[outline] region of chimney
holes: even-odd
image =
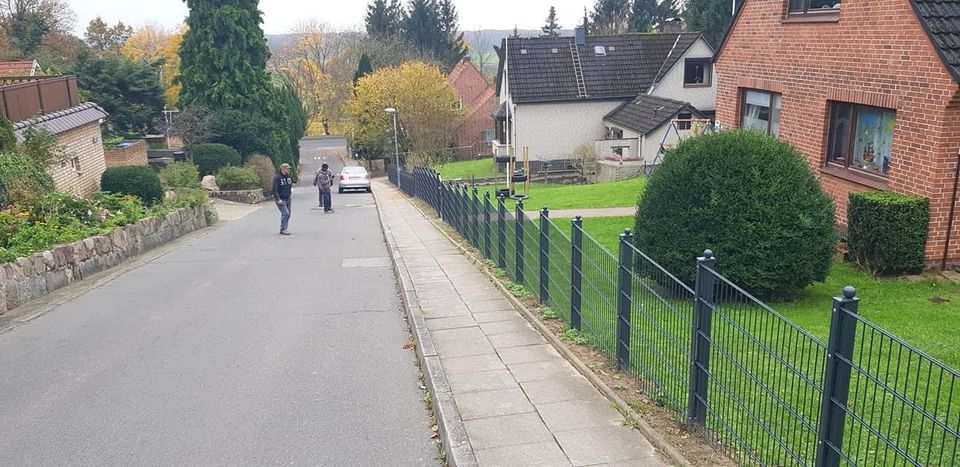
[[[678,33],[682,32],[682,20],[679,18],[665,18],[660,24],[658,28],[660,33]]]
[[[584,26],[579,26],[575,28],[575,37],[576,45],[582,46],[585,45],[586,39],[586,30]]]

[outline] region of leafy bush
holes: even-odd
[[[216,177],[217,184],[221,190],[229,191],[230,190],[252,190],[260,187],[260,181],[256,172],[250,168],[244,167],[224,167],[217,172]]]
[[[745,289],[759,295],[795,292],[814,282],[824,280],[828,272],[836,242],[832,201],[823,191],[802,156],[791,146],[773,137],[752,131],[737,130],[709,134],[688,139],[666,154],[663,162],[651,176],[639,204],[636,220],[636,246],[678,277],[693,281],[696,257],[708,248],[716,253],[718,270]]]
[[[261,187],[265,193],[270,193],[272,190],[272,185],[276,170],[273,163],[270,158],[262,155],[254,155],[249,158],[244,166],[252,170],[257,174]]]
[[[853,261],[877,274],[917,273],[923,270],[929,218],[929,199],[919,196],[913,196],[887,191],[871,191],[850,194],[848,209],[848,246],[850,257]]]
[[[17,142],[12,123],[8,120],[0,116],[0,153],[6,153],[14,150]]]
[[[101,190],[117,194],[128,194],[138,196],[145,204],[155,204],[163,200],[164,192],[159,176],[148,166],[120,166],[106,169],[101,178]]]
[[[60,143],[56,135],[45,128],[37,125],[32,125],[23,130],[22,135],[24,139],[22,143],[17,145],[16,152],[27,157],[35,164],[40,167],[45,168],[55,164],[61,164],[69,161],[69,156],[65,149]]]
[[[195,164],[188,162],[174,162],[167,165],[159,171],[159,176],[164,186],[171,188],[200,188],[200,181],[199,170]]]
[[[232,147],[217,143],[209,143],[195,146],[190,149],[190,155],[193,161],[197,166],[202,176],[212,175],[222,168],[229,166],[237,166],[241,165],[242,159],[240,153]]]
[[[30,203],[35,200],[41,195],[54,189],[54,182],[46,170],[24,155],[0,155],[0,205],[5,206],[20,203]]]

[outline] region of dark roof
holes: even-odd
[[[960,0],[909,0],[920,23],[926,32],[946,68],[956,82],[960,83]],[[736,27],[740,16],[748,0],[742,0],[731,23],[731,27],[728,28],[721,43],[716,52],[716,58],[721,54],[731,33]]]
[[[78,106],[63,110],[43,115],[37,118],[14,123],[13,127],[18,136],[25,129],[33,125],[39,125],[54,134],[59,134],[99,120],[107,117],[109,115],[100,107],[94,103],[83,103]]]
[[[919,20],[948,70],[956,81],[960,82],[960,0],[910,0]]]
[[[506,119],[506,102],[502,102],[491,114],[494,119],[501,120]]]
[[[623,104],[605,116],[604,121],[635,131],[640,134],[644,135],[659,127],[683,111],[688,111],[695,116],[702,118],[705,116],[689,103],[647,95],[641,95],[631,101]]]
[[[575,39],[570,37],[511,38],[504,39],[509,72],[509,90],[515,103],[591,99],[617,99],[630,98],[645,92],[665,74],[699,37],[700,33],[646,33],[603,36],[587,36],[585,45],[576,46],[582,69],[586,97],[580,95],[572,49]],[[599,45],[605,48],[606,56],[599,56],[594,52]],[[499,93],[502,77],[498,76],[497,88]]]

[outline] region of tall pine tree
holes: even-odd
[[[591,18],[590,32],[597,34],[619,34],[627,31],[630,14],[630,0],[596,0],[593,13],[591,11]]]
[[[359,60],[358,67],[354,75],[353,80],[354,86],[356,86],[360,79],[374,71],[373,68],[372,63],[369,57],[366,53],[362,53],[362,54]]]
[[[258,110],[269,108],[274,96],[273,87],[266,69],[269,52],[263,32],[260,25],[262,21],[257,0],[186,0],[189,10],[187,21],[188,29],[184,35],[180,48],[181,65],[178,80],[181,85],[180,105],[205,107],[211,109]]]
[[[367,5],[367,12],[365,17],[366,32],[373,37],[384,38],[394,37],[399,34],[403,20],[403,9],[399,0],[375,0]]]
[[[729,0],[686,0],[684,7],[683,17],[688,31],[700,31],[706,40],[712,45],[718,47],[732,20],[731,4]]]
[[[678,15],[677,9],[673,0],[634,0],[631,10],[629,29],[634,32],[647,32],[667,18],[672,18]]]
[[[557,16],[555,6],[550,6],[549,13],[544,26],[541,29],[542,35],[547,36],[554,37],[559,35],[560,30],[560,26],[557,21]]]
[[[440,0],[439,7],[439,27],[442,37],[439,43],[440,46],[437,54],[441,61],[451,67],[460,61],[467,54],[468,49],[464,40],[464,35],[459,30],[459,20],[456,8],[453,4],[453,0]]]
[[[404,22],[403,30],[406,39],[413,44],[421,55],[432,55],[446,66],[451,67],[466,55],[467,48],[459,29],[457,12],[451,0],[411,0]]]

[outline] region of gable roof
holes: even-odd
[[[917,16],[945,65],[955,81],[960,82],[960,0],[910,0]]]
[[[644,135],[661,126],[678,114],[686,110],[696,116],[703,118],[703,114],[688,103],[644,94],[637,97],[633,100],[625,103],[612,111],[604,117],[604,121],[623,127]]]
[[[97,122],[101,119],[108,117],[108,113],[96,104],[88,102],[65,110],[54,112],[32,119],[14,123],[13,127],[17,136],[22,137],[22,131],[33,125],[37,125],[44,128],[54,134],[60,134],[90,123]]]
[[[510,94],[516,103],[597,99],[628,99],[645,92],[662,77],[697,40],[701,34],[695,33],[645,33],[587,37],[584,45],[577,45],[573,37],[506,38],[502,44],[502,56],[497,81],[498,95],[502,86],[504,60],[507,64]],[[574,47],[579,56],[586,96],[581,98],[573,52]],[[606,55],[595,54],[596,47],[603,47]]]
[[[956,82],[960,83],[960,0],[908,0],[912,7],[920,23],[940,57],[944,65]],[[741,14],[748,0],[741,0],[730,26],[727,30],[722,41],[715,54],[717,59],[721,55],[732,32],[736,27]]]
[[[8,62],[0,62],[0,76],[14,76],[23,77],[36,75],[39,71],[39,64],[35,61],[10,61]]]

